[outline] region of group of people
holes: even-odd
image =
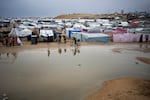
[[[80,44],[79,45],[80,41],[80,40],[75,38],[74,36],[72,39],[71,46],[79,46]]]
[[[65,35],[62,36],[60,33],[57,38],[57,40],[60,44],[62,41],[62,37],[63,39],[63,41],[65,44],[67,39]]]
[[[63,35],[59,34],[57,38],[58,43],[64,43],[66,44],[67,43],[67,39],[65,35]],[[80,44],[79,45],[80,40],[79,40],[74,37],[73,37],[71,41],[71,46],[79,46]],[[63,42],[62,41],[63,39]]]
[[[149,40],[149,35],[147,33],[145,36],[145,42],[148,42]],[[143,34],[141,34],[140,39],[139,43],[140,42],[143,42]]]
[[[8,46],[15,46],[17,43],[17,37],[12,37],[8,36],[8,37],[3,38],[3,40],[2,44]]]

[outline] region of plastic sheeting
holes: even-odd
[[[143,35],[142,38],[142,42],[145,42],[146,40],[146,35],[148,35],[149,39],[147,40],[150,41],[150,34],[140,34],[129,33],[125,33],[123,34],[113,34],[113,42],[139,42],[141,37],[141,35]]]
[[[101,33],[92,33],[88,34],[90,33],[78,32],[73,32],[71,36],[74,37],[79,40],[85,42],[102,42],[106,43],[110,42],[110,38],[109,35],[108,35]]]
[[[28,29],[25,29],[19,32],[19,37],[24,37],[28,36],[32,34],[32,31]]]
[[[54,34],[52,30],[40,30],[40,36],[46,37],[50,36],[54,36]]]
[[[72,38],[71,37],[72,32],[81,32],[81,30],[77,29],[70,28],[66,28],[66,34],[68,38]]]
[[[28,29],[26,29],[20,30],[16,28],[12,28],[11,33],[10,31],[9,36],[15,36],[24,37],[28,36],[32,34],[32,31]]]

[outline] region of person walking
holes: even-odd
[[[15,45],[15,39],[16,38],[12,37],[12,43],[14,47]]]
[[[77,43],[77,41],[75,37],[74,38],[73,37],[74,41],[75,46]]]
[[[141,42],[142,44],[143,40],[143,34],[141,34],[139,42]]]
[[[147,43],[149,39],[149,35],[147,33],[145,36],[146,41]]]
[[[59,39],[58,40],[60,44],[61,42],[61,35],[59,33],[59,37],[58,35]]]
[[[6,37],[5,40],[6,46],[8,46],[8,37]]]
[[[66,37],[67,36],[63,35],[64,42],[66,45]]]

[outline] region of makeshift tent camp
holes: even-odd
[[[73,38],[74,37],[78,40],[85,42],[102,42],[106,43],[110,42],[110,38],[109,35],[101,33],[93,33],[79,32],[73,32],[71,36]]]

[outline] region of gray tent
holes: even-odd
[[[93,33],[79,32],[73,32],[71,36],[72,36],[72,39],[74,37],[78,40],[85,42],[102,42],[106,43],[110,42],[110,38],[109,35],[101,33]]]

